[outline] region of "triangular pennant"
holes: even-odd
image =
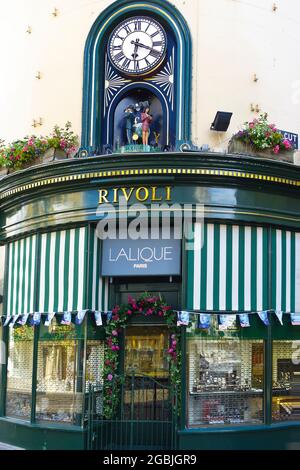
[[[178,312],[177,313],[177,318],[178,318],[177,322],[177,326],[188,326],[190,321],[189,316],[189,312],[187,311],[180,311]]]
[[[51,325],[52,321],[55,316],[55,312],[50,312],[52,313],[48,313],[44,324],[47,328],[48,327]]]
[[[263,322],[266,326],[269,326],[270,324],[268,316],[268,311],[263,311],[261,312],[257,312],[258,315]]]
[[[97,326],[102,326],[103,322],[102,324],[102,315],[101,311],[95,311],[94,313],[95,321]]]
[[[20,314],[15,314],[17,315],[13,315],[12,320],[9,325],[10,328],[13,328],[17,320],[20,316]]]
[[[7,326],[10,322],[12,318],[12,316],[7,316],[3,324],[3,326]]]
[[[239,317],[240,325],[242,328],[246,327],[250,327],[249,315],[247,314],[239,314]]]
[[[32,325],[37,326],[40,324],[41,320],[41,313],[37,312],[36,311],[33,315],[32,321]]]
[[[22,314],[20,319],[16,322],[20,325],[23,326],[25,326],[28,320],[28,318],[30,314],[28,313],[26,314]]]
[[[219,330],[226,330],[229,328],[233,327],[236,321],[236,315],[224,314],[220,314],[219,317]]]
[[[275,311],[275,315],[276,315],[281,325],[283,325],[283,312],[281,311]]]
[[[107,320],[108,322],[112,320],[112,311],[109,311],[105,314],[107,314]]]
[[[211,314],[200,314],[198,320],[198,328],[203,329],[207,329],[210,327],[211,321]]]
[[[300,313],[292,313],[290,314],[291,316],[291,322],[293,326],[299,326],[300,324]]]
[[[84,310],[82,311],[78,311],[76,316],[75,321],[76,325],[81,325],[83,321],[88,310]]]
[[[72,313],[70,312],[63,312],[63,318],[61,322],[62,325],[67,325],[67,326],[71,325],[72,319]]]

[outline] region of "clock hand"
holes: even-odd
[[[132,56],[135,61],[138,56],[137,50],[138,48],[139,40],[138,38],[136,43],[134,43],[134,41],[131,42],[135,44],[134,53],[133,52]]]
[[[152,51],[156,49],[153,49],[153,48],[143,44],[139,42],[134,42],[132,39],[131,44],[137,45],[135,46],[140,47],[141,47],[148,50]]]

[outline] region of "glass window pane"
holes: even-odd
[[[0,315],[2,315],[3,311],[3,301],[4,287],[4,283],[5,265],[5,251],[6,247],[4,246],[0,246]]]
[[[188,421],[189,427],[221,425],[229,425],[254,424],[263,422],[263,379],[264,345],[262,340],[246,340],[238,338],[230,338],[211,339],[200,337],[188,339]]]
[[[36,419],[40,421],[52,421],[79,425],[81,424],[83,395],[82,390],[83,380],[82,373],[83,367],[84,341],[81,339],[74,339],[75,326],[73,324],[69,326],[59,326],[54,319],[46,335],[44,329],[41,334],[44,339],[39,341],[38,350],[37,384]]]
[[[31,409],[32,383],[33,359],[33,346],[34,330],[32,327],[25,326],[11,329],[10,328],[9,335],[8,358],[7,383],[6,408],[6,415],[10,417],[14,417],[19,419],[30,420]]]
[[[283,340],[281,341],[273,341],[273,384],[272,413],[274,421],[291,421],[300,419],[300,341],[293,341]]]

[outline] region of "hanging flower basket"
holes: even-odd
[[[279,161],[294,163],[294,150],[285,150],[279,151],[276,155],[272,149],[266,149],[262,150],[256,149],[252,144],[246,143],[242,141],[237,138],[233,137],[229,142],[228,147],[228,153],[233,154],[245,155],[253,157],[260,157],[274,160]]]
[[[277,129],[274,124],[269,124],[267,120],[267,114],[265,113],[258,118],[244,124],[244,128],[232,137],[227,148],[229,153],[271,159],[285,162],[294,163],[294,149],[288,140],[284,138],[282,134]]]

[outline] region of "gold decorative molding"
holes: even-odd
[[[175,175],[192,175],[213,176],[237,178],[249,179],[287,185],[296,187],[300,187],[300,180],[298,180],[269,175],[232,170],[216,169],[177,168],[155,168],[151,169],[135,169],[113,170],[83,173],[71,175],[52,177],[54,178],[47,178],[21,186],[16,187],[8,191],[2,192],[0,196],[0,201],[15,194],[19,194],[25,191],[37,188],[43,186],[48,186],[53,184],[67,182],[67,181],[86,180],[96,178],[106,178],[128,176]]]

